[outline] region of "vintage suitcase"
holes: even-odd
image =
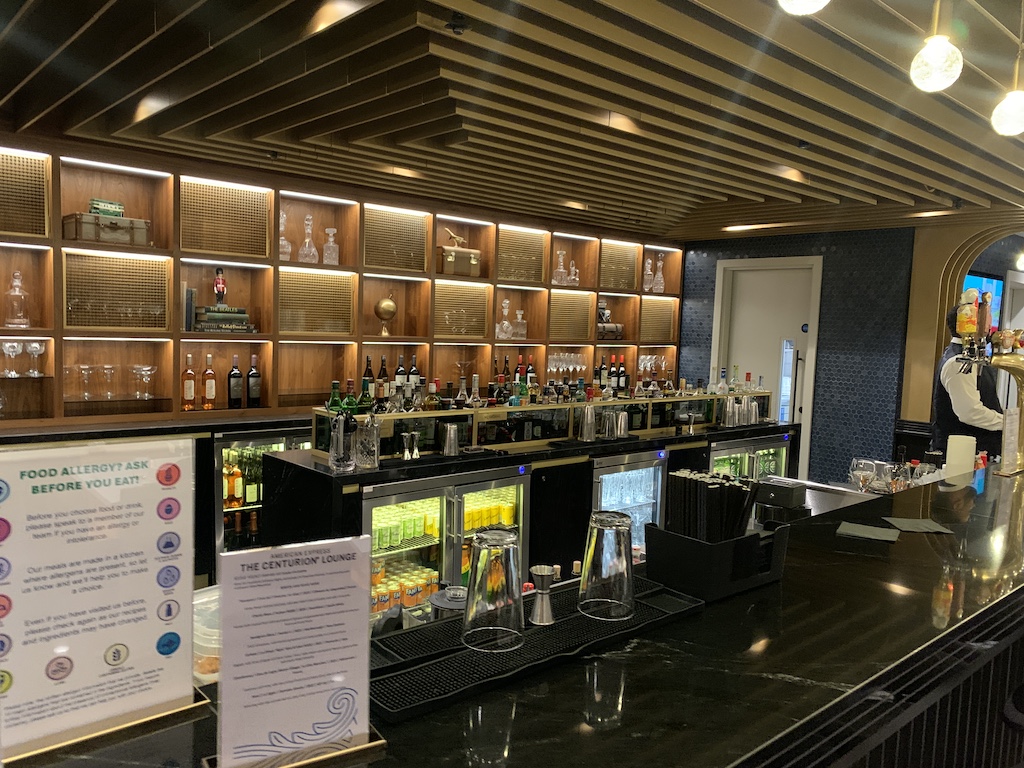
[[[450,246],[438,246],[441,251],[442,259],[442,272],[446,275],[480,277],[480,250]]]
[[[152,246],[151,222],[146,220],[86,213],[76,213],[63,216],[63,239],[112,244],[136,246]]]

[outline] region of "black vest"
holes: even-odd
[[[960,421],[953,410],[948,392],[941,384],[940,375],[943,367],[948,360],[962,353],[962,345],[952,342],[945,350],[936,370],[933,388],[933,413],[931,449],[941,451],[945,454],[948,435],[966,435],[975,437],[977,442],[977,451],[987,451],[990,459],[1001,454],[1002,431],[992,431],[965,424]],[[981,402],[990,409],[1002,413],[1002,408],[998,398],[995,369],[989,365],[982,365],[977,381]],[[975,375],[973,373],[956,375]]]

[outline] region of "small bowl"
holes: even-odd
[[[456,601],[466,600],[468,592],[468,588],[464,586],[449,586],[444,589],[445,595],[449,600]]]

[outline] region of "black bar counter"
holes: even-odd
[[[375,724],[389,743],[382,766],[664,766],[713,767],[762,765],[1009,766],[1024,760],[1024,733],[1007,723],[1004,707],[1024,680],[1024,590],[1017,589],[1024,566],[1024,478],[999,478],[992,471],[884,496],[865,495],[859,502],[794,522],[782,582],[708,605],[702,614],[682,618],[592,656],[571,661],[400,725]],[[105,768],[127,762],[147,766],[195,766],[215,752],[216,718],[211,710],[198,720],[134,738],[115,734],[103,744],[75,746],[18,764]],[[886,527],[883,516],[935,519],[953,534],[902,533],[895,544],[836,536],[836,527],[844,520]],[[939,598],[953,585],[951,599]]]

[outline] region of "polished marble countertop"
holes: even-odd
[[[1022,568],[1022,479],[1000,478],[990,472],[883,496],[865,495],[861,503],[827,511],[793,524],[783,581],[708,605],[701,614],[684,617],[639,636],[397,725],[375,723],[389,744],[379,766],[556,766],[683,765],[696,768],[728,766],[925,645],[959,622],[955,616],[946,624],[933,618],[933,588],[952,571],[958,575],[952,610],[962,609],[961,626],[1016,588]],[[108,737],[108,744],[81,745],[27,761],[21,765],[86,766],[101,768],[128,763],[166,768],[195,765],[215,751],[215,716],[208,714],[195,722],[168,727],[138,738]],[[929,517],[949,527],[951,534],[902,533],[896,544],[836,536],[836,527],[844,520],[886,527],[883,516]]]

